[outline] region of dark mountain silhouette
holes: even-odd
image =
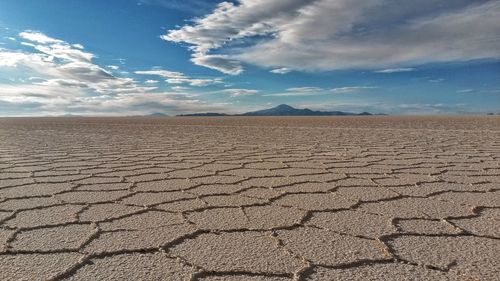
[[[372,115],[374,114],[368,112],[356,113],[347,112],[339,111],[315,111],[307,108],[303,109],[299,109],[285,104],[282,104],[272,108],[244,113],[242,114],[232,115],[221,113],[200,113],[177,115],[180,116],[355,116],[361,115],[365,116]],[[382,114],[375,114],[378,115],[384,115]]]
[[[205,113],[200,113],[186,114],[176,115],[179,116],[201,116],[199,117],[206,116],[230,116],[230,115],[223,113],[216,113],[209,112]]]
[[[71,114],[72,113],[68,113],[60,116],[65,117],[83,117],[81,115]]]
[[[153,113],[151,114],[145,116],[147,117],[168,117],[168,115],[163,113]]]
[[[315,111],[307,108],[303,109],[298,109],[291,106],[285,104],[281,104],[276,107],[252,112],[248,112],[241,115],[248,116],[323,116],[346,115],[360,115],[353,113],[338,111]],[[372,115],[366,112],[362,115]]]

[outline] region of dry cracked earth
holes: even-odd
[[[500,117],[393,117],[235,118],[72,118],[0,119],[0,280],[251,280],[463,280],[500,280]]]

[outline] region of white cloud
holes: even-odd
[[[192,57],[191,61],[198,65],[217,70],[226,74],[235,75],[241,74],[243,72],[243,68],[241,64],[238,60],[232,59],[228,56],[222,55],[214,55],[198,54]]]
[[[312,96],[316,95],[335,94],[350,94],[361,93],[361,92],[377,88],[378,87],[360,86],[351,86],[349,87],[328,88],[312,87],[300,87],[290,88],[286,89],[286,92],[269,94],[263,95],[264,96]]]
[[[364,90],[368,90],[375,89],[378,87],[362,86],[352,86],[350,87],[342,87],[330,89],[329,91],[333,93],[340,94],[350,94],[363,92]]]
[[[292,92],[282,92],[280,93],[265,94],[261,96],[268,97],[284,97],[301,96],[307,96],[312,94],[310,93]]]
[[[52,83],[45,84],[35,83],[37,84],[20,85],[0,84],[0,99],[5,101],[14,102],[45,102],[49,100],[55,101],[52,98],[62,98],[65,100],[69,100],[75,97],[82,96],[85,94],[80,91],[76,91],[68,87],[58,87],[60,86]]]
[[[158,80],[146,80],[145,83],[148,84],[155,84],[159,82]]]
[[[211,13],[177,29],[170,30],[161,38],[169,41],[189,44],[193,54],[192,62],[230,74],[237,74],[243,71],[240,61],[269,68],[281,68],[310,71],[360,68],[367,69],[383,69],[408,68],[425,63],[495,58],[500,58],[500,21],[497,20],[500,14],[500,1],[488,0],[471,1],[467,0],[446,1],[426,0],[380,0],[376,1],[354,0],[241,0],[234,2],[221,2]]]
[[[279,68],[270,70],[271,73],[280,74],[285,74],[291,72],[292,70],[288,68],[284,67],[283,68]]]
[[[30,41],[42,44],[57,44],[66,43],[63,41],[58,39],[52,38],[40,32],[28,30],[25,31],[20,33],[19,32],[19,37]]]
[[[68,79],[50,79],[48,80],[42,80],[44,81],[34,83],[34,85],[49,86],[57,86],[75,88],[87,88],[88,84],[84,82],[76,80]]]
[[[179,72],[170,71],[161,69],[152,69],[154,70],[138,71],[134,73],[141,75],[150,75],[163,77],[168,84],[188,84],[192,86],[196,86],[199,87],[223,83],[221,78],[195,78],[189,77],[183,73]]]
[[[473,89],[461,89],[463,90],[458,90],[457,93],[463,93],[461,94],[466,93],[472,93],[477,91]]]
[[[158,76],[169,79],[183,79],[187,78],[183,73],[170,71],[159,69],[152,69],[154,70],[141,71],[137,71],[134,73],[141,75],[151,75]]]
[[[107,65],[106,67],[113,70],[118,70],[119,68],[119,66],[113,65]]]
[[[305,96],[320,95],[324,94],[329,90],[324,88],[316,87],[295,87],[291,88],[287,88],[285,92],[277,93],[266,94],[262,96],[278,96],[282,97],[295,96]]]
[[[221,78],[218,78],[202,79],[191,78],[186,81],[189,85],[198,87],[210,85],[215,84],[219,84],[223,83]]]
[[[178,86],[175,86],[171,87],[172,90],[177,91],[186,91],[190,89],[189,87]]]
[[[84,46],[77,44],[71,44],[59,39],[52,38],[40,32],[27,31],[19,33],[19,37],[27,41],[22,45],[32,48],[31,52],[15,50],[0,49],[0,70],[5,71],[15,78],[11,80],[9,84],[0,84],[0,115],[57,115],[67,113],[87,115],[147,114],[158,111],[171,113],[193,112],[204,110],[221,110],[225,105],[218,103],[208,103],[198,99],[195,95],[189,93],[169,92],[158,91],[151,81],[142,84],[132,78],[122,77],[116,77],[106,69],[93,62],[94,54],[84,51]],[[220,83],[221,79],[192,79],[180,73],[153,70],[143,74],[163,75],[165,77],[188,79],[182,83],[197,85],[211,83]],[[111,69],[117,68],[112,65]]]
[[[254,95],[260,92],[258,90],[250,89],[226,89],[221,92],[228,93],[229,93],[231,97],[236,97]]]
[[[414,68],[388,68],[390,69],[386,69],[375,71],[373,72],[380,73],[390,73],[407,72],[411,72],[417,70]]]
[[[290,88],[286,89],[286,91],[291,92],[304,92],[308,93],[315,92],[320,92],[325,90],[323,88],[315,87],[293,87],[295,88]]]

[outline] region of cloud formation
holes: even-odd
[[[288,68],[284,67],[280,68],[270,70],[271,73],[280,74],[285,74],[291,72],[292,70]]]
[[[31,115],[48,114],[53,115],[69,113],[97,115],[106,114],[126,114],[137,115],[160,111],[169,113],[194,112],[201,110],[221,110],[225,105],[221,103],[207,103],[198,99],[195,95],[181,91],[171,92],[160,91],[156,85],[156,80],[148,80],[143,84],[132,78],[115,76],[109,71],[93,62],[95,55],[88,51],[80,44],[71,44],[62,40],[50,37],[40,32],[27,30],[18,34],[22,46],[32,50],[10,50],[0,48],[0,70],[5,69],[15,77],[12,83],[0,83],[0,107],[2,114],[12,114]],[[141,71],[140,74],[156,75],[179,81],[172,83],[185,83],[196,86],[216,83],[220,83],[220,79],[195,79],[188,77],[181,73],[162,70]],[[115,70],[119,67],[108,66],[111,70]]]
[[[288,88],[285,92],[279,93],[268,94],[263,96],[280,96],[284,97],[289,96],[309,96],[329,94],[352,94],[365,92],[368,90],[375,89],[378,87],[366,86],[351,86],[347,87],[330,88],[310,87],[300,87]]]
[[[340,94],[347,94],[360,93],[364,91],[365,90],[375,89],[378,87],[364,86],[351,86],[349,87],[342,87],[330,89],[329,91],[333,93]]]
[[[229,56],[223,55],[210,55],[198,53],[192,57],[191,61],[198,65],[217,70],[226,74],[235,75],[241,74],[243,71],[243,67],[239,61],[235,59],[231,59]]]
[[[134,73],[141,75],[145,75],[158,76],[166,79],[165,82],[169,84],[187,84],[193,86],[199,87],[204,86],[223,83],[221,78],[195,78],[189,77],[183,73],[179,72],[171,71],[160,69],[152,69],[154,70],[136,71]]]
[[[409,72],[417,70],[414,68],[390,68],[388,69],[378,70],[374,72],[379,73],[392,73],[405,72]]]
[[[240,61],[272,69],[273,73],[281,73],[280,69],[305,71],[347,69],[408,69],[412,66],[428,63],[493,58],[500,58],[500,20],[500,0],[461,0],[449,1],[427,0],[379,0],[375,1],[355,0],[240,0],[235,2],[221,2],[211,13],[177,29],[170,30],[161,38],[168,41],[188,44],[193,54],[192,62],[230,74],[240,74],[243,70]]]
[[[228,93],[229,93],[231,97],[235,97],[246,96],[254,95],[260,92],[258,90],[250,89],[226,89],[221,92]]]

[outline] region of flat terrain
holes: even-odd
[[[0,119],[0,280],[245,280],[464,280],[500,280],[500,117],[379,117],[322,117],[124,118],[22,118]]]

